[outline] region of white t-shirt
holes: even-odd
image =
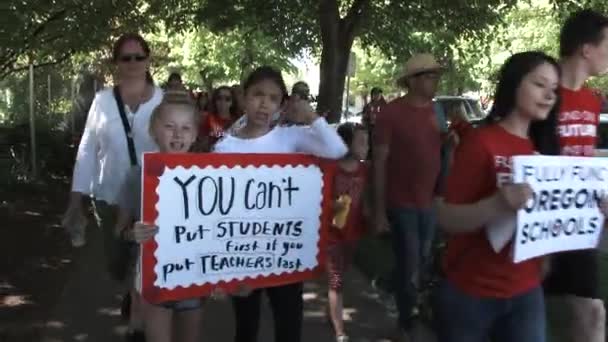
[[[120,189],[131,166],[126,137],[117,104],[113,94],[113,88],[107,88],[97,93],[89,111],[86,123],[77,154],[72,183],[72,191],[91,195],[97,199],[105,201],[110,204],[116,204]],[[137,156],[141,166],[141,157],[144,152],[153,152],[159,149],[149,134],[149,123],[151,114],[161,101],[163,96],[162,90],[156,87],[150,100],[140,105],[135,113],[125,106],[127,117],[130,123],[132,136]]]
[[[318,118],[309,126],[276,126],[269,132],[261,137],[250,139],[243,139],[230,134],[227,135],[215,145],[214,152],[221,153],[305,153],[328,159],[338,159],[344,156],[347,152],[347,148],[341,138],[333,128],[328,124],[324,118]]]

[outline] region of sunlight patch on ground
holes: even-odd
[[[46,322],[46,324],[45,324],[47,328],[60,329],[64,328],[65,327],[65,323],[64,322],[56,321],[51,320],[51,321]]]
[[[319,296],[317,293],[311,292],[306,292],[302,295],[304,302],[312,301],[315,300],[319,298]]]
[[[317,310],[304,310],[304,318],[326,318],[325,309],[319,309]]]
[[[351,308],[344,308],[343,311],[343,320],[349,322],[349,321],[353,321],[353,315],[355,315],[358,311],[357,309]]]
[[[0,293],[4,293],[8,292],[8,290],[14,289],[16,288],[12,285],[5,281],[1,282],[0,283]]]
[[[89,341],[88,336],[89,338],[89,335],[85,333],[81,333],[81,334],[74,335],[73,339],[76,341],[80,342]]]
[[[120,326],[116,326],[113,328],[113,332],[115,335],[119,335],[121,336],[126,334],[128,329],[129,328],[125,325],[118,325]]]
[[[0,303],[0,307],[14,307],[33,304],[28,298],[30,296],[22,295],[7,295],[2,298]]]
[[[102,315],[116,317],[116,316],[120,316],[121,313],[120,308],[101,308],[97,310],[98,313]]]

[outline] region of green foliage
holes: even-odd
[[[446,78],[447,82],[453,81],[449,74],[453,72],[461,78],[454,83],[457,87],[465,91],[475,91],[479,90],[485,93],[492,93],[495,83],[495,74],[509,56],[515,53],[533,50],[543,51],[558,58],[559,40],[559,33],[562,23],[569,14],[582,8],[573,2],[550,1],[544,0],[532,0],[530,1],[521,1],[513,8],[506,13],[500,23],[493,25],[482,31],[475,37],[462,38],[454,45],[451,69]],[[604,77],[599,77],[591,80],[590,85],[608,91],[608,79]],[[600,10],[608,6],[597,3],[595,9]]]
[[[71,79],[65,78],[56,70],[48,68],[40,68],[35,70],[34,79],[34,90],[35,96],[34,107],[34,111],[38,119],[45,121],[45,125],[52,126],[56,126],[64,122],[66,113],[70,111]],[[23,71],[22,73],[14,74],[4,79],[2,89],[4,96],[0,98],[0,109],[4,114],[0,119],[0,124],[7,125],[7,124],[14,125],[25,123],[29,120],[29,115],[30,111],[29,106],[30,101],[29,84],[29,73]],[[51,95],[49,103],[48,90],[48,81],[49,75],[51,82]]]
[[[507,10],[516,4],[517,0],[450,1],[440,0],[391,1],[351,0],[269,0],[261,2],[256,0],[224,0],[220,1],[209,1],[201,7],[199,19],[207,23],[215,32],[236,27],[242,30],[256,29],[275,39],[286,51],[296,52],[307,49],[321,56],[321,77],[318,109],[330,112],[329,120],[337,120],[336,111],[340,109],[341,97],[344,84],[344,62],[350,51],[354,38],[360,38],[362,47],[376,47],[387,56],[391,56],[398,65],[402,64],[408,57],[417,52],[431,52],[444,61],[452,59],[451,49],[460,39],[475,37],[489,25],[496,23]],[[386,69],[377,65],[371,67],[377,70]]]
[[[362,16],[361,26],[357,28],[356,33],[362,40],[362,46],[376,46],[390,56],[397,56],[402,59],[413,51],[432,49],[439,44],[439,49],[446,46],[443,41],[449,37],[448,44],[461,35],[474,35],[488,24],[497,21],[505,10],[517,2],[513,0],[457,1],[433,0],[403,1],[335,0],[270,0],[262,2],[255,0],[227,0],[223,1],[209,1],[201,7],[199,16],[200,20],[210,24],[212,30],[222,30],[235,27],[248,28],[255,27],[267,35],[273,37],[288,50],[296,53],[305,48],[320,52],[320,25],[318,11],[321,3],[336,1],[339,8],[340,19],[349,19],[349,16]]]
[[[280,51],[286,51],[290,54],[297,54],[306,49],[317,50],[320,46],[318,16],[318,1],[312,0],[269,0],[265,1],[247,0],[209,0],[198,9],[198,21],[207,25],[213,32],[224,32],[237,27],[241,32],[258,31],[271,38]]]
[[[107,82],[111,80],[113,68],[109,61],[111,43],[121,32],[140,31],[151,42],[153,53],[152,71],[158,83],[163,83],[170,71],[179,71],[190,85],[207,88],[238,81],[257,64],[271,64],[291,73],[295,70],[290,60],[304,54],[311,54],[321,60],[321,54],[344,53],[343,41],[323,46],[320,10],[322,5],[336,5],[333,30],[343,35],[351,29],[357,40],[353,50],[358,57],[358,71],[350,83],[354,95],[368,92],[371,87],[380,86],[388,93],[396,90],[393,78],[408,57],[417,52],[433,52],[447,67],[441,92],[451,94],[473,90],[492,91],[493,75],[508,56],[515,52],[537,49],[556,55],[558,30],[565,17],[576,10],[589,7],[608,13],[608,2],[601,0],[566,1],[562,0],[423,0],[409,1],[341,0],[124,0],[120,1],[48,0],[33,1],[5,0],[3,4],[3,19],[0,26],[0,121],[21,122],[27,115],[28,83],[25,71],[29,63],[52,66],[53,72],[41,67],[36,69],[36,109],[38,113],[68,112],[70,80],[85,71],[92,72]],[[50,107],[46,102],[46,76],[50,71],[55,89]],[[608,91],[608,77],[591,80],[592,85]]]
[[[362,48],[359,43],[355,43],[353,51],[357,57],[357,68],[355,76],[351,80],[351,94],[362,96],[368,95],[373,87],[378,87],[382,88],[385,94],[391,93],[398,90],[395,82],[395,78],[401,67],[393,60],[385,55],[378,49],[374,47]]]
[[[164,56],[162,66],[154,75],[160,77],[160,81],[164,81],[170,72],[177,71],[181,73],[185,81],[191,85],[204,87],[210,89],[221,84],[229,84],[241,81],[246,74],[256,66],[266,64],[275,66],[285,71],[294,71],[294,67],[289,60],[290,54],[285,51],[281,51],[274,41],[257,31],[243,32],[237,29],[222,32],[214,33],[205,27],[201,26],[196,29],[179,33],[172,33],[162,30],[148,37],[156,53],[160,53]],[[162,64],[156,59],[155,65]]]
[[[4,13],[0,28],[0,36],[2,40],[0,47],[0,79],[12,73],[25,69],[30,62],[36,65],[52,65],[61,63],[69,59],[76,53],[95,51],[108,42],[111,37],[117,33],[126,29],[145,29],[149,19],[141,0],[101,1],[67,0],[44,0],[34,1],[6,0],[2,3],[9,10]]]

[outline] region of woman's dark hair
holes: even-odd
[[[556,60],[542,52],[532,51],[515,54],[508,59],[500,70],[497,86],[494,97],[494,103],[489,115],[486,119],[487,123],[494,123],[500,121],[512,112],[515,108],[517,98],[517,91],[526,75],[533,71],[542,64],[548,63],[554,67],[559,77],[561,74],[560,67]],[[557,132],[557,127],[558,113],[560,102],[559,94],[556,94],[557,100],[554,106],[545,120],[533,121],[530,125],[529,135],[537,150],[540,154],[555,155],[560,153]]]
[[[208,104],[209,111],[214,114],[218,114],[217,101],[222,91],[229,92],[232,100],[230,110],[231,118],[235,119],[237,108],[235,95],[231,87],[227,86],[220,86],[214,90],[211,97],[211,101]]]
[[[362,131],[366,132],[367,130],[364,125],[348,122],[338,125],[337,132],[342,139],[347,147],[351,147],[354,135],[356,131]]]
[[[269,66],[261,66],[254,70],[248,77],[245,82],[243,87],[245,92],[253,85],[265,80],[269,80],[275,83],[280,89],[282,93],[283,97],[281,102],[285,101],[288,96],[287,88],[283,78],[281,72],[274,68]]]
[[[149,58],[151,53],[149,45],[145,39],[140,35],[136,33],[125,33],[118,38],[113,45],[112,52],[112,59],[113,63],[116,63],[120,57],[121,51],[123,47],[127,42],[134,41],[140,45],[144,52],[146,57]],[[146,79],[148,83],[153,84],[154,82],[153,78],[149,70],[148,70],[146,74]]]

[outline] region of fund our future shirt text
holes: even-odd
[[[585,88],[575,91],[561,87],[560,91],[562,98],[561,105],[558,116],[558,132],[561,150],[561,155],[576,156],[593,156],[597,139],[597,127],[599,123],[599,115],[601,107],[601,101],[590,89]]]

